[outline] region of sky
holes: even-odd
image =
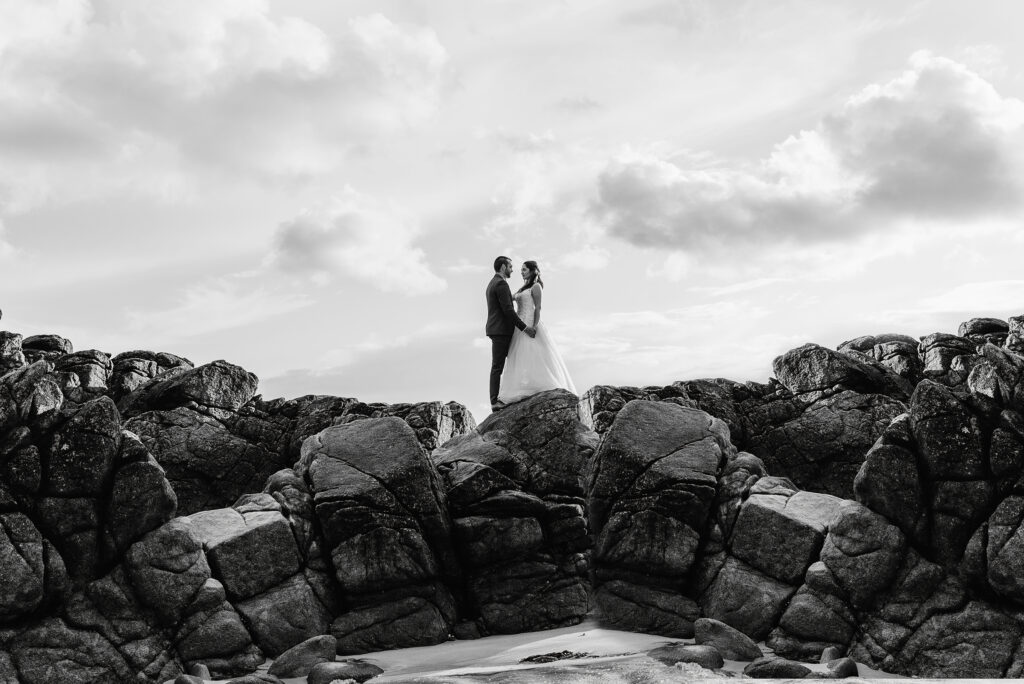
[[[954,332],[964,319],[1024,315],[1024,44],[1018,39],[1024,4],[1011,0],[834,1],[806,0],[373,0],[0,0],[0,330],[67,336],[77,349],[168,351],[200,364],[223,358],[258,375],[264,398],[327,394],[384,402],[458,401],[485,418],[490,354],[483,292],[498,254],[520,262],[538,260],[545,285],[543,315],[580,392],[596,384],[644,385],[707,377],[766,381],[774,357],[808,341],[828,346],[865,334]]]

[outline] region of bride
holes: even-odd
[[[576,390],[564,362],[547,330],[540,320],[543,286],[538,264],[534,261],[525,261],[521,269],[524,284],[513,296],[518,316],[528,325],[536,329],[536,336],[532,338],[518,329],[514,331],[500,384],[499,402],[508,404],[542,391],[561,388],[576,394]]]

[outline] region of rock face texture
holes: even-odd
[[[853,660],[900,675],[1018,678],[1024,671],[1024,367],[1022,318],[969,320],[953,334],[864,336],[832,349],[807,344],[777,357],[769,384],[696,379],[662,387],[594,387],[580,398],[563,391],[543,392],[490,416],[478,426],[458,403],[367,404],[351,398],[316,396],[264,401],[252,374],[223,360],[200,366],[168,353],[77,351],[61,336],[0,333],[0,680],[15,682],[162,682],[204,668],[217,677],[250,674],[264,658],[282,656],[283,669],[327,681],[341,676],[365,679],[378,673],[359,661],[328,663],[332,656],[575,624],[592,610],[609,626],[698,639],[700,646],[665,651],[665,658],[714,663],[724,653],[751,660],[751,676],[803,676],[798,661],[836,660],[836,672],[855,672]],[[759,660],[762,638],[776,655]]]
[[[699,410],[668,404],[635,401],[626,405],[615,419],[591,465],[588,499],[591,526],[595,536],[594,564],[596,601],[606,621],[634,629],[686,637],[693,636],[693,622],[701,615],[698,605],[687,593],[685,580],[693,567],[717,490],[718,476],[727,459],[735,454],[724,423]]]
[[[589,610],[588,573],[590,541],[585,513],[584,471],[597,443],[597,435],[583,426],[577,418],[577,397],[565,391],[552,391],[533,396],[489,417],[472,433],[453,439],[433,453],[433,461],[441,475],[452,521],[453,540],[463,569],[466,603],[462,618],[474,624],[460,626],[471,633],[516,633],[579,623]]]

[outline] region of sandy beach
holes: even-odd
[[[676,642],[694,643],[692,639],[671,639],[661,636],[602,628],[595,619],[591,618],[575,626],[537,632],[492,636],[474,640],[455,640],[433,646],[391,650],[367,654],[359,658],[382,668],[385,672],[371,682],[457,682],[461,684],[480,682],[564,682],[597,683],[632,682],[636,683],[665,682],[711,681],[740,676],[747,663],[725,660],[724,675],[692,665],[667,667],[645,655],[650,649]],[[859,665],[860,678],[877,682],[906,679]],[[527,657],[564,652],[587,655],[545,663],[522,663]],[[810,669],[824,677],[828,669],[822,664],[806,664]],[[288,684],[305,684],[306,677],[283,679]],[[259,670],[266,671],[273,661],[268,661]],[[761,643],[761,648],[768,655],[771,651]]]

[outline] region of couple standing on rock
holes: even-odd
[[[496,411],[510,404],[542,391],[561,388],[577,394],[564,362],[546,328],[540,321],[543,285],[537,261],[524,261],[520,271],[524,283],[513,296],[507,281],[513,270],[512,260],[505,256],[498,256],[494,262],[494,275],[486,287],[487,314],[486,333],[492,344],[492,361],[490,373],[489,392],[492,411]]]

